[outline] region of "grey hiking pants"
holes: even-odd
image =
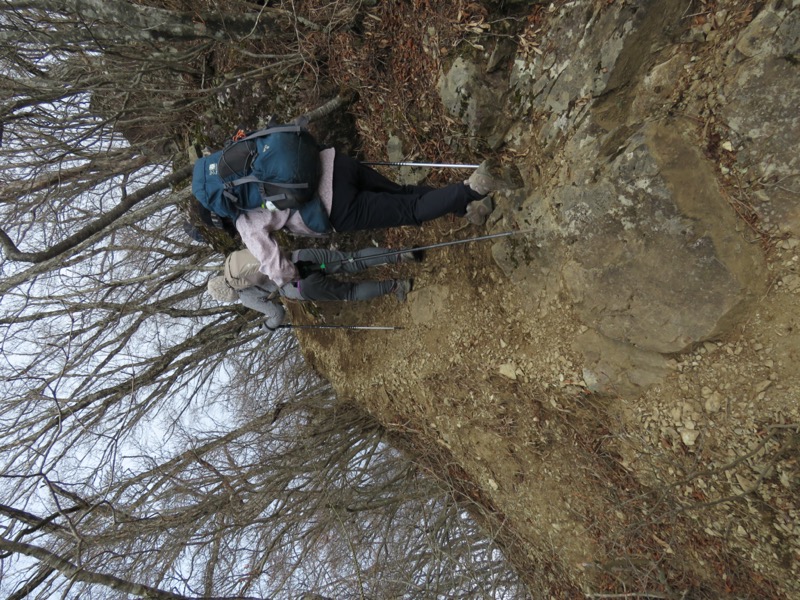
[[[319,265],[326,265],[322,271],[313,273],[297,282],[297,289],[303,299],[315,301],[345,301],[366,300],[390,293],[394,290],[396,281],[392,279],[379,281],[367,281],[359,282],[341,281],[329,276],[338,273],[358,273],[370,267],[398,263],[401,255],[376,256],[390,251],[383,248],[369,248],[353,252],[344,252],[321,249],[302,249],[292,252],[292,262],[304,261]]]

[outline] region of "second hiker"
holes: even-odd
[[[293,251],[289,257],[298,273],[298,280],[278,285],[259,270],[260,262],[249,250],[241,250],[231,253],[224,262],[223,275],[209,279],[208,290],[214,299],[224,302],[241,301],[243,305],[265,314],[267,329],[274,329],[284,322],[285,310],[278,301],[279,297],[297,300],[328,301],[359,301],[368,300],[387,294],[394,294],[399,301],[404,301],[412,286],[412,281],[405,279],[392,279],[354,282],[342,281],[330,276],[339,273],[357,273],[374,266],[421,260],[421,253],[412,251],[386,256],[388,250],[380,248],[370,248],[352,252],[343,252],[320,249],[302,249]]]

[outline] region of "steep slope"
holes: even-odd
[[[508,549],[510,559],[530,583],[533,597],[581,597],[604,593],[653,593],[669,598],[788,597],[798,594],[800,543],[797,448],[800,426],[798,357],[798,245],[797,153],[778,150],[798,144],[798,7],[797,2],[758,3],[732,0],[687,9],[682,3],[560,3],[544,16],[540,8],[516,23],[512,52],[475,33],[487,51],[455,60],[429,48],[424,59],[438,66],[443,108],[466,130],[467,152],[495,152],[521,172],[525,186],[499,194],[489,231],[533,230],[492,244],[481,242],[432,251],[425,263],[400,268],[416,278],[416,289],[402,306],[389,299],[361,305],[320,305],[319,316],[329,323],[400,325],[395,332],[302,332],[305,354],[344,397],[357,400],[438,475],[452,483]],[[383,242],[410,245],[481,235],[485,230],[446,218],[419,229],[390,234]],[[294,322],[311,322],[310,315],[293,305]],[[490,123],[479,115],[500,112]]]

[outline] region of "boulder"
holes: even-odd
[[[734,323],[763,284],[760,274],[764,271],[760,252],[736,230],[741,228],[719,190],[712,169],[675,123],[643,125],[610,157],[596,156],[597,149],[584,142],[569,154],[572,163],[595,163],[590,180],[575,180],[555,191],[551,201],[559,216],[563,239],[570,249],[562,271],[564,283],[585,323],[610,339],[631,344],[642,350],[664,353],[681,352],[702,341],[719,337]]]

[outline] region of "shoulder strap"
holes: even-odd
[[[243,177],[224,183],[225,187],[229,189],[247,183],[260,183],[287,189],[303,189],[308,188],[308,183],[287,183],[267,182],[263,181],[252,175]]]
[[[236,141],[243,141],[265,136],[273,133],[290,132],[299,133],[304,129],[298,125],[284,125],[282,126],[271,127],[259,130],[244,137]]]

